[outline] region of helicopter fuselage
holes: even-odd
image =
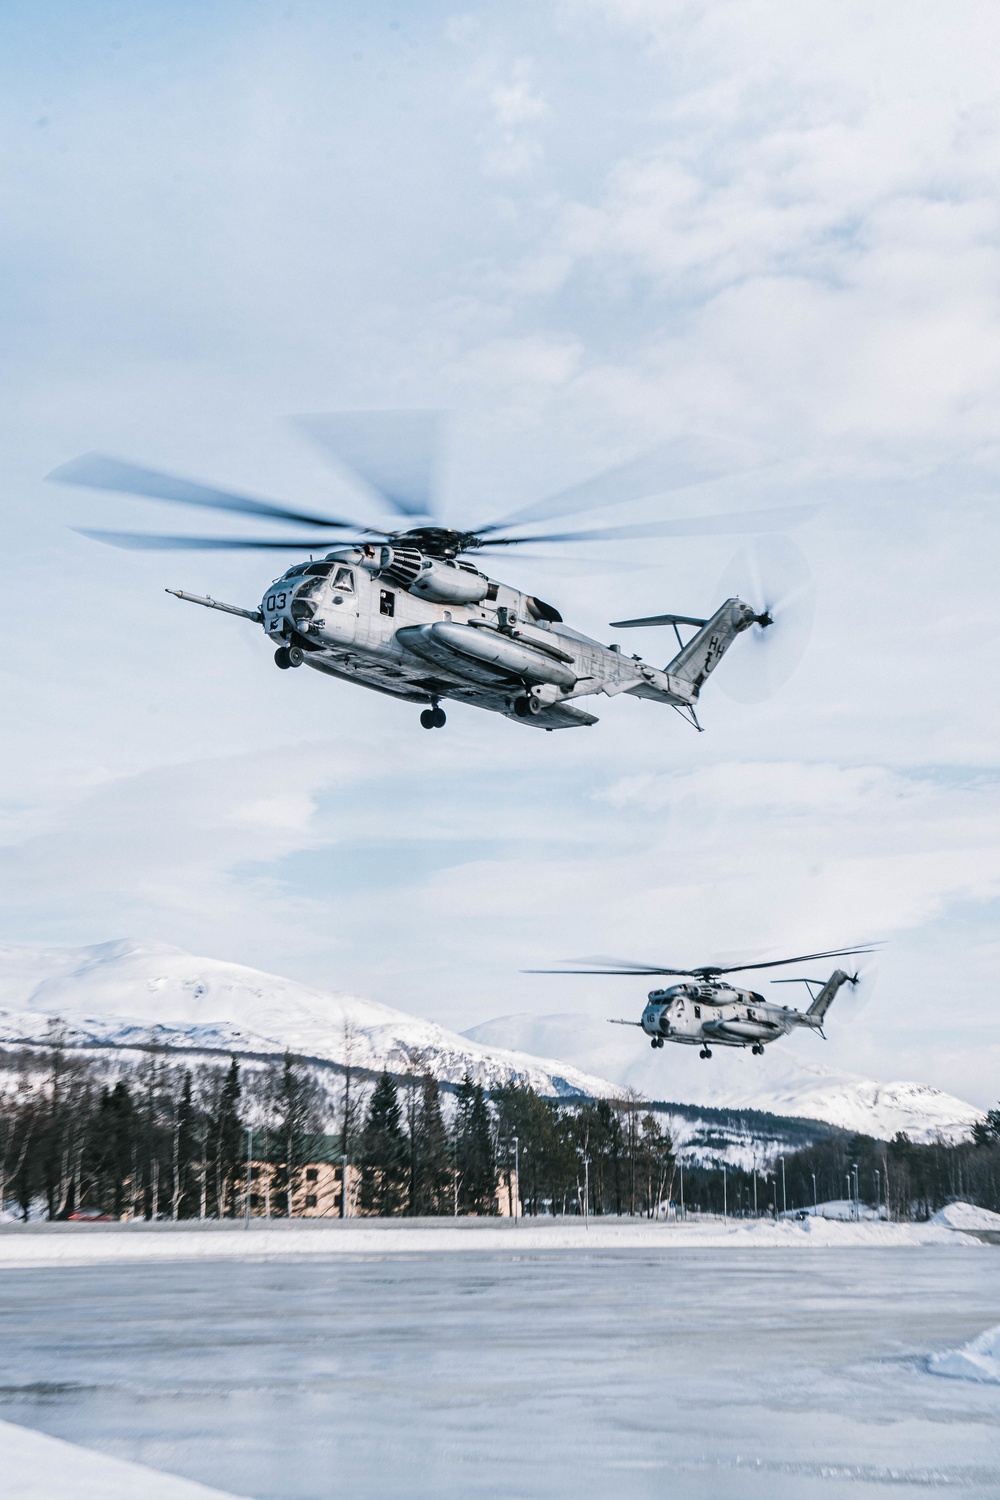
[[[278,664],[306,664],[321,672],[414,702],[437,704],[439,698],[465,701],[544,729],[594,724],[595,718],[573,701],[601,693],[611,696],[624,692],[692,711],[702,683],[740,631],[755,622],[752,609],[737,598],[727,601],[663,671],[570,628],[550,605],[481,573],[472,563],[409,546],[372,544],[333,550],[319,560],[295,564],[267,589],[258,614],[267,636],[291,658]]]
[[[765,1046],[802,1026],[822,1033],[823,1017],[843,984],[853,982],[845,971],[837,970],[822,986],[807,1012],[770,1002],[757,992],[732,986],[724,981],[702,978],[650,992],[639,1024],[657,1048],[668,1042],[702,1048],[702,1056],[711,1056],[710,1046],[749,1047],[759,1055]]]

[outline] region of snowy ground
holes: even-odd
[[[688,1219],[682,1223],[634,1219],[592,1218],[588,1227],[581,1219],[493,1220],[486,1219],[372,1220],[322,1221],[310,1226],[302,1221],[252,1221],[248,1230],[240,1222],[0,1225],[0,1269],[19,1266],[78,1265],[113,1262],[326,1257],[334,1255],[483,1252],[575,1251],[585,1253],[596,1250],[667,1251],[701,1248],[773,1248],[967,1246],[977,1243],[945,1223],[903,1224],[872,1221],[852,1223],[810,1217],[802,1221]]]
[[[339,1254],[276,1255],[264,1235],[234,1231],[197,1234],[203,1246],[258,1242],[257,1257],[0,1267],[0,1418],[255,1500],[396,1500],[403,1495],[420,1500],[574,1500],[616,1492],[629,1499],[851,1500],[940,1490],[993,1500],[1000,1491],[1000,1387],[976,1380],[934,1378],[930,1361],[1000,1324],[1000,1252],[940,1226],[941,1243],[842,1240],[806,1254],[771,1226],[708,1245],[661,1226],[610,1249],[598,1232],[569,1254],[554,1236],[542,1249],[521,1229],[464,1231],[466,1254],[441,1253],[426,1230],[423,1254],[396,1254],[400,1230],[356,1226],[325,1237]],[[3,1245],[172,1245],[180,1234],[87,1231],[85,1236],[3,1233]],[[5,1500],[87,1496],[60,1483],[46,1491],[0,1484]],[[152,1500],[185,1500],[184,1491],[159,1490],[139,1477],[134,1494]],[[869,1226],[829,1225],[825,1232],[857,1235]],[[8,1430],[0,1426],[0,1476]]]
[[[7,1500],[114,1500],[200,1500],[224,1500],[224,1493],[188,1480],[83,1448],[22,1426],[0,1421],[0,1491]]]

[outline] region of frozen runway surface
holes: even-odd
[[[493,1497],[556,1500],[594,1496],[795,1500],[943,1492],[994,1499],[1000,1492],[1000,1387],[932,1376],[926,1360],[1000,1323],[1000,1251],[990,1246],[825,1247],[806,1253],[788,1246],[504,1251],[396,1255],[384,1254],[22,1267],[0,1269],[0,1417],[237,1495],[287,1500]]]

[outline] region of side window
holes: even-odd
[[[340,567],[337,571],[334,583],[336,587],[342,590],[352,592],[354,591],[354,576],[352,571],[348,568],[344,567]]]
[[[380,611],[381,615],[390,617],[394,616],[395,594],[390,590],[382,589],[380,592]]]
[[[701,1018],[701,1005],[694,1005],[694,1014],[696,1018]]]

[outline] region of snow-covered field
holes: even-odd
[[[0,1268],[54,1265],[81,1265],[113,1262],[285,1258],[428,1253],[570,1251],[585,1253],[606,1249],[651,1252],[713,1248],[750,1249],[844,1247],[970,1246],[978,1242],[944,1223],[902,1224],[871,1220],[854,1223],[809,1216],[806,1220],[731,1220],[689,1218],[681,1223],[632,1219],[592,1218],[587,1226],[580,1218],[523,1220],[470,1219],[306,1221],[252,1221],[248,1229],[239,1222],[9,1225],[0,1229]]]
[[[468,1254],[397,1255],[398,1231],[360,1231],[381,1240],[381,1253],[0,1268],[0,1418],[253,1500],[460,1500],[587,1500],[613,1493],[633,1500],[855,1500],[943,1491],[984,1500],[1000,1494],[1000,1387],[975,1379],[935,1378],[934,1357],[961,1349],[1000,1321],[1000,1252],[939,1226],[947,1241],[916,1246],[844,1242],[810,1255],[774,1234],[703,1246],[672,1232],[614,1249],[595,1235],[580,1253],[528,1246],[513,1228],[500,1249],[484,1232],[467,1233]],[[115,1468],[103,1489],[73,1489],[89,1461],[44,1449],[24,1461],[24,1435],[0,1426],[0,1489],[6,1500],[130,1495],[147,1500],[187,1500],[189,1491]],[[137,1244],[140,1236],[115,1232],[86,1240]],[[40,1233],[21,1240],[52,1245],[70,1237]],[[201,1235],[204,1243],[234,1241],[232,1232]],[[180,1237],[146,1233],[148,1246]]]
[[[196,1482],[99,1453],[22,1426],[0,1421],[0,1491],[6,1500],[214,1500],[220,1500],[224,1493]]]

